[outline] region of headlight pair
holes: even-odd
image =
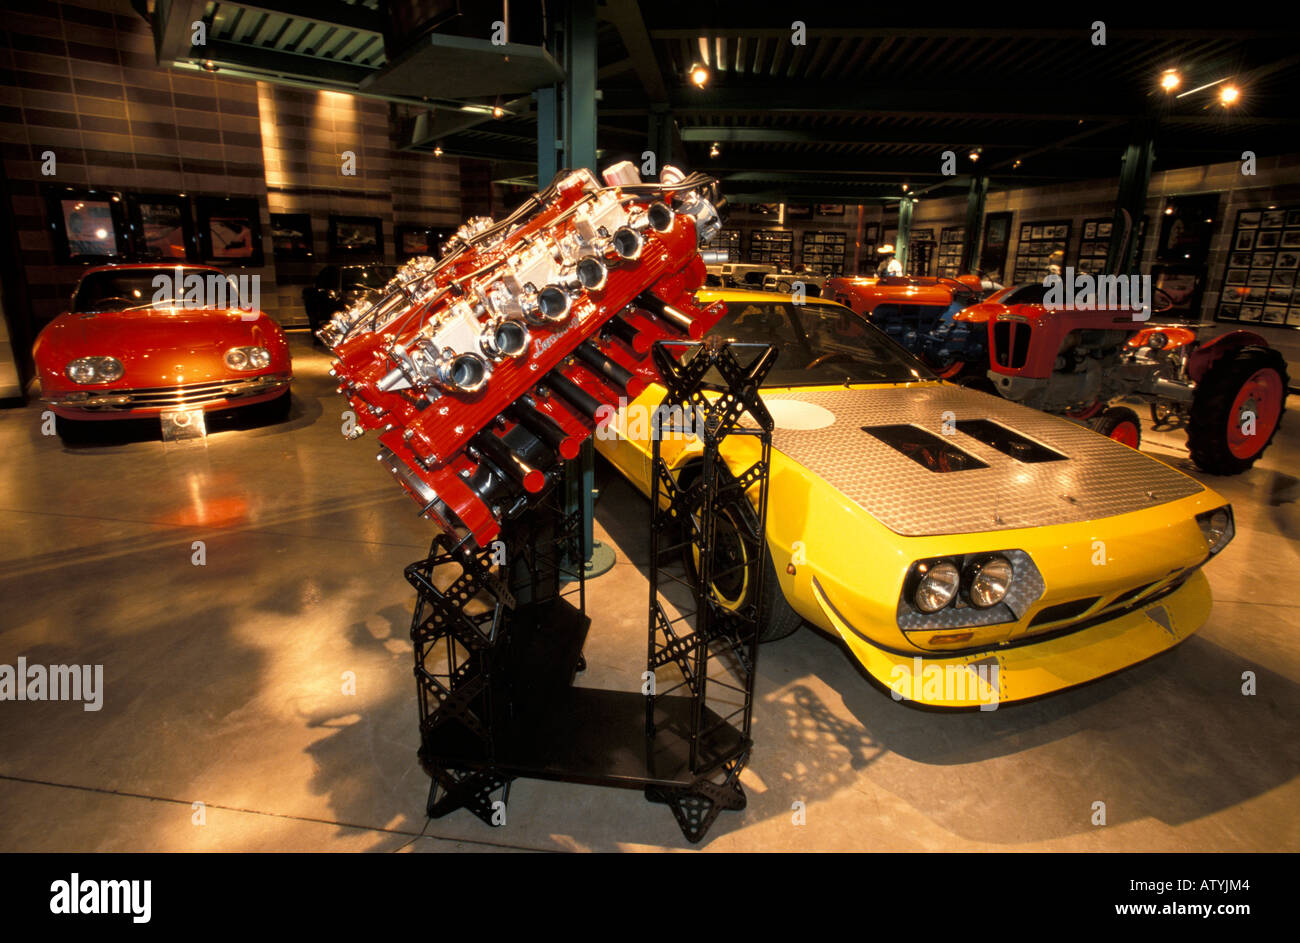
[[[986,609],[1001,602],[1009,591],[1014,574],[1014,567],[1005,557],[994,555],[969,563],[964,575],[954,562],[943,560],[930,563],[922,562],[916,565],[916,572],[919,576],[911,595],[911,601],[922,613],[931,614],[946,608],[953,602],[964,585],[969,602],[977,608]]]
[[[265,369],[270,363],[270,354],[264,347],[254,346],[250,347],[238,347],[232,348],[225,353],[224,358],[226,365],[232,369],[241,371]]]
[[[107,356],[91,356],[72,360],[65,366],[65,374],[70,381],[79,384],[108,383],[120,379],[124,374],[122,363],[115,358]]]

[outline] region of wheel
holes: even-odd
[[[1241,473],[1250,467],[1269,445],[1280,426],[1289,379],[1284,358],[1276,349],[1258,347],[1241,347],[1221,357],[1207,372],[1196,386],[1188,426],[1188,444],[1192,459],[1202,469],[1213,474],[1228,475]]]
[[[1092,428],[1098,433],[1135,449],[1139,448],[1141,436],[1141,423],[1138,414],[1132,409],[1125,407],[1108,407],[1092,423]]]
[[[1157,402],[1152,402],[1149,407],[1150,415],[1154,426],[1159,427],[1168,425],[1172,426],[1178,418],[1178,412],[1176,408],[1171,406],[1167,403]]]
[[[725,608],[736,610],[750,603],[758,580],[758,561],[746,561],[747,547],[740,535],[742,530],[752,531],[756,523],[752,507],[745,501],[742,506],[732,505],[724,507],[716,523],[712,567],[715,574],[722,574],[713,580],[713,595]],[[802,619],[787,602],[780,587],[771,555],[764,540],[761,565],[767,567],[762,596],[758,601],[759,623],[758,641],[763,642],[773,641],[792,635],[802,624]],[[683,560],[689,580],[697,582],[699,547],[692,545],[683,549]]]

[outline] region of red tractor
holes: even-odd
[[[1248,469],[1270,444],[1281,422],[1289,380],[1284,358],[1259,335],[1239,329],[1198,345],[1189,329],[1148,326],[1138,310],[1114,307],[1092,310],[1048,306],[1026,299],[1018,303],[986,302],[979,306],[988,326],[989,377],[1001,396],[1090,424],[1096,431],[1136,448],[1140,442],[1141,420],[1131,408],[1110,404],[1118,398],[1139,397],[1151,402],[1153,418],[1185,415],[1191,459],[1202,469],[1215,474],[1236,474]]]

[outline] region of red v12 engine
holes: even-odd
[[[720,230],[719,201],[713,178],[664,166],[658,182],[644,182],[630,161],[606,169],[603,186],[588,170],[565,172],[503,219],[472,218],[444,245],[440,261],[420,256],[403,266],[376,302],[359,304],[337,315],[318,334],[337,356],[331,372],[356,416],[351,438],[378,431],[378,458],[419,505],[421,513],[457,539],[468,534],[482,547],[496,538],[502,521],[527,507],[531,495],[544,491],[560,462],[576,457],[581,444],[620,398],[632,399],[658,377],[648,352],[659,339],[699,338],[724,312],[722,304],[698,308],[692,297],[706,275],[699,247]]]

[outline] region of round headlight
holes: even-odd
[[[1001,557],[994,557],[979,564],[976,568],[970,584],[969,593],[971,603],[978,608],[988,608],[1002,601],[1008,592],[1013,575],[1013,568],[1010,562]]]
[[[1148,345],[1153,349],[1160,350],[1166,347],[1168,343],[1168,337],[1164,333],[1157,331],[1148,336]]]
[[[270,354],[265,348],[261,347],[248,348],[248,364],[253,369],[263,369],[269,365],[270,361]]]
[[[1211,552],[1216,552],[1221,546],[1230,526],[1230,517],[1226,509],[1218,508],[1202,524],[1203,533]]]
[[[95,382],[95,370],[93,364],[88,357],[70,362],[67,366],[65,372],[68,378],[75,383],[84,384]]]
[[[917,608],[926,613],[934,613],[947,606],[956,595],[960,584],[960,575],[955,565],[944,562],[930,567],[918,584],[914,594],[914,601]]]
[[[97,358],[96,372],[99,382],[112,382],[121,378],[124,374],[123,366],[116,358],[108,357]]]
[[[224,359],[226,364],[233,369],[238,370],[242,370],[248,368],[248,356],[243,348],[233,348],[226,352]]]

